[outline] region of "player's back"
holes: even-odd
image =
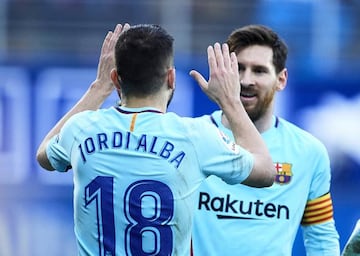
[[[193,208],[195,203],[194,192],[206,176],[200,170],[198,155],[193,145],[205,132],[200,126],[194,128],[192,122],[185,122],[175,114],[169,113],[164,114],[150,108],[132,110],[124,108],[111,108],[111,109],[80,113],[69,122],[74,140],[69,142],[71,146],[71,162],[74,173],[74,185],[75,232],[78,240],[80,255],[115,255],[174,255],[188,255]]]

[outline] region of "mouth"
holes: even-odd
[[[256,93],[252,92],[243,92],[243,90],[240,94],[241,98],[250,99],[254,98],[256,97]]]

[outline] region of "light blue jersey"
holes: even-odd
[[[269,188],[253,188],[243,185],[229,186],[217,177],[209,177],[199,188],[197,208],[195,212],[192,241],[194,256],[232,256],[236,255],[257,256],[292,256],[292,247],[299,225],[302,224],[307,254],[318,256],[328,255],[333,256],[339,255],[339,246],[338,235],[334,225],[332,204],[329,191],[330,187],[330,166],[327,152],[324,146],[310,134],[282,119],[274,117],[272,127],[262,134],[271,154],[277,173],[275,183]],[[213,123],[231,138],[231,131],[223,126],[221,122],[221,111],[216,111],[210,116],[200,117]]]
[[[182,118],[172,113],[163,113],[151,108],[132,109],[121,107],[93,111],[86,111],[73,116],[64,126],[59,135],[51,140],[47,147],[47,155],[53,167],[60,172],[72,168],[74,173],[74,213],[75,231],[80,255],[104,256],[117,255],[189,255],[193,214],[197,197],[195,193],[203,180],[213,174],[232,184],[240,183],[248,177],[253,165],[253,156],[242,148],[232,142],[213,125],[204,120],[198,119]]]

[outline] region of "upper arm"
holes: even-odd
[[[39,147],[37,154],[37,160],[40,165],[45,169],[50,171],[55,170],[62,172],[67,171],[71,165],[70,161],[70,153],[75,140],[73,135],[75,130],[78,129],[72,124],[76,123],[75,119],[71,117],[64,125],[61,129],[59,134],[55,135],[51,138],[45,138]]]
[[[314,174],[311,181],[308,199],[305,209],[301,224],[303,232],[304,244],[306,249],[307,255],[340,255],[339,242],[339,236],[335,226],[335,222],[333,218],[333,206],[330,192],[331,171],[329,158],[326,149],[322,144],[319,143],[314,146],[315,151],[311,153],[314,158],[313,161]]]
[[[45,169],[49,171],[53,171],[54,169],[51,164],[47,156],[46,149],[47,144],[48,143],[44,142],[39,147],[37,151],[36,158],[40,166]]]
[[[317,144],[314,151],[311,154],[313,158],[313,164],[314,172],[310,186],[309,197],[308,195],[308,200],[313,200],[317,198],[322,196],[330,191],[331,175],[330,160],[326,148],[321,144]]]
[[[192,125],[194,126],[189,131],[192,135],[191,140],[196,152],[200,167],[206,176],[215,175],[219,177],[229,184],[238,184],[247,178],[253,166],[253,156],[247,151],[238,145],[224,134],[216,127],[208,122],[203,121]]]
[[[276,175],[275,169],[271,160],[264,159],[262,155],[259,156],[259,158],[256,154],[252,154],[254,155],[254,162],[253,167],[249,175],[242,183],[242,184],[253,187],[267,187],[272,186],[275,178],[275,173]],[[271,176],[267,173],[273,173],[273,176]],[[264,169],[264,166],[268,166],[266,167]],[[265,162],[269,162],[270,163],[265,163]]]

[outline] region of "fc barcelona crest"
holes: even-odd
[[[282,163],[276,162],[275,164],[274,162],[275,168],[277,173],[275,178],[275,182],[281,185],[286,184],[290,182],[293,174],[292,173],[292,164],[288,163]]]

